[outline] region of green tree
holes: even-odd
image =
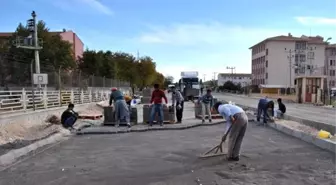
[[[158,72],[156,72],[155,75],[155,77],[152,83],[152,85],[157,84],[159,84],[161,88],[166,88],[166,86],[164,86],[165,80],[165,79],[164,75]]]
[[[136,68],[138,72],[139,77],[141,77],[141,79],[139,79],[138,86],[138,87],[142,88],[148,86],[152,84],[156,77],[156,66],[154,62],[153,63],[153,59],[147,56],[146,57],[142,57],[138,63]]]
[[[165,76],[164,79],[164,87],[168,87],[168,85],[173,84],[174,80],[174,77],[172,76]]]

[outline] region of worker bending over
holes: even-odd
[[[154,90],[152,93],[151,100],[150,102],[152,105],[150,116],[150,119],[149,126],[152,126],[155,118],[156,112],[157,114],[158,112],[160,121],[159,119],[160,126],[163,126],[163,122],[164,118],[163,109],[162,99],[164,99],[167,105],[168,103],[168,101],[164,91],[163,92],[160,88],[159,90],[159,84],[155,84],[154,86]]]
[[[176,113],[177,123],[181,123],[182,121],[183,113],[184,103],[184,99],[180,91],[176,90],[176,88],[174,87],[171,88],[172,94],[172,106],[176,108]]]
[[[208,89],[205,95],[201,96],[198,100],[198,104],[202,103],[201,104],[202,108],[202,123],[206,122],[205,121],[205,115],[207,111],[208,113],[209,122],[212,122],[211,108],[212,108],[213,101],[213,97],[211,93],[211,91],[212,90]]]
[[[257,111],[257,121],[260,122],[260,118],[263,113],[263,123],[266,124],[267,124],[267,119],[273,120],[274,114],[274,102],[266,97],[259,100]],[[269,116],[268,111],[269,109],[273,117],[271,117]]]
[[[116,122],[116,127],[119,127],[120,123],[121,120],[125,120],[128,127],[131,127],[130,120],[130,111],[128,106],[125,100],[124,95],[121,91],[116,88],[112,88],[109,102],[110,107],[114,101],[115,118]]]
[[[77,120],[78,116],[78,113],[73,110],[74,108],[74,104],[70,103],[68,106],[68,108],[62,113],[61,118],[61,123],[63,127],[71,130],[74,130],[73,126]]]
[[[226,119],[226,132],[228,132],[228,129],[231,127],[230,133],[228,139],[229,139],[228,143],[228,147],[227,160],[232,161],[239,161],[240,151],[242,142],[247,128],[248,122],[248,118],[245,112],[241,107],[231,104],[224,104],[220,102],[218,102],[214,105],[214,109],[222,116]],[[225,138],[223,135],[222,142]]]

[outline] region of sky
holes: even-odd
[[[267,38],[290,33],[294,36],[309,35],[313,36],[318,35],[328,38],[332,36],[331,42],[336,42],[336,0],[324,0],[320,1],[312,0],[272,0],[168,0],[0,0],[2,7],[0,13],[0,32],[14,31],[19,22],[25,23],[30,17],[31,11],[35,10],[39,20],[44,20],[49,28],[54,31],[60,31],[64,28],[75,32],[85,44],[85,48],[100,50],[123,51],[136,55],[138,50],[141,57],[145,55],[153,58],[157,65],[157,70],[165,75],[172,75],[177,81],[181,71],[198,71],[202,79],[208,80],[212,79],[219,73],[231,72],[226,67],[235,67],[237,73],[251,73],[251,51],[247,48]]]

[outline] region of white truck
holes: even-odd
[[[178,85],[181,92],[184,97],[185,101],[194,100],[194,99],[199,97],[200,91],[200,84],[199,80],[198,73],[197,71],[183,71],[185,72],[181,72],[181,78]]]

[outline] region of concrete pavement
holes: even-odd
[[[57,184],[72,185],[83,184],[98,185],[129,185],[133,184],[142,185],[179,185],[242,184],[249,184],[270,185],[285,184],[308,185],[312,184],[329,185],[335,183],[335,155],[317,148],[311,145],[268,128],[258,127],[250,123],[243,145],[242,158],[238,163],[225,161],[222,157],[202,160],[197,156],[212,147],[219,141],[223,131],[223,125],[196,128],[180,131],[168,131],[131,133],[115,135],[101,135],[77,136],[8,169],[0,172],[0,184],[13,185],[34,185],[38,184],[49,185]]]
[[[285,103],[287,110],[286,114],[297,117],[310,120],[317,122],[320,122],[336,126],[336,109],[329,109],[318,107],[301,105],[296,103]],[[258,101],[258,99],[241,96],[239,96],[231,94],[218,93],[214,93],[212,94],[218,98],[218,99],[222,99],[235,102],[235,103],[252,107],[257,107]]]

